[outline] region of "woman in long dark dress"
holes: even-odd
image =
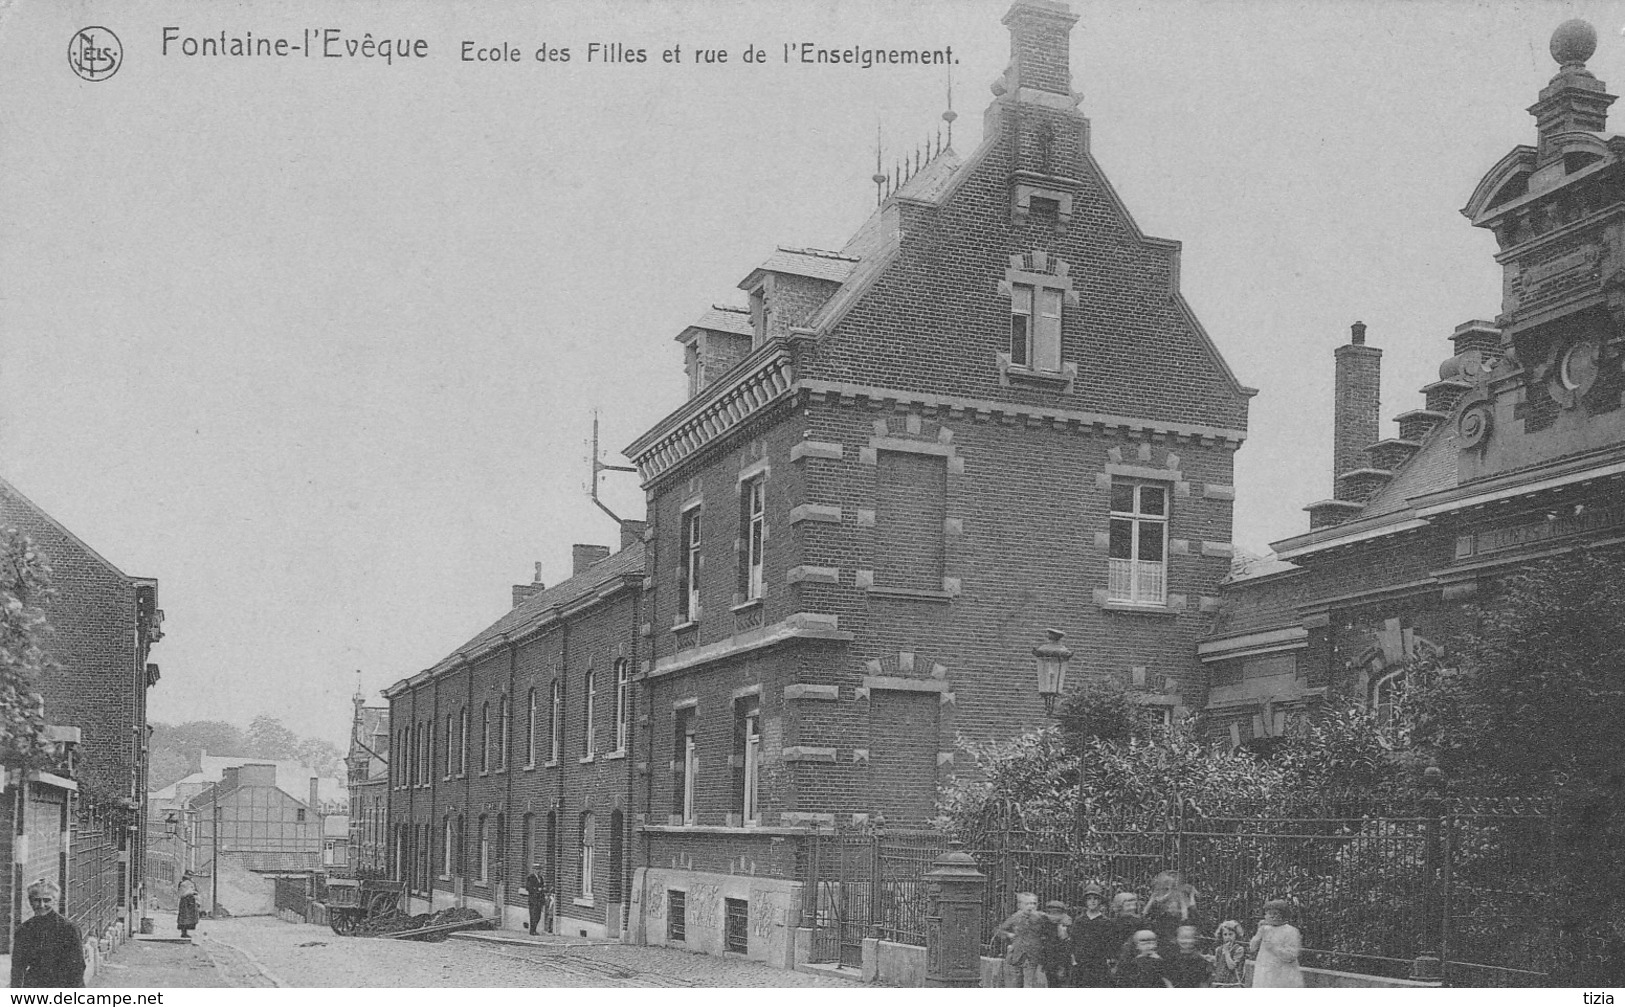
[[[190,872],[186,872],[178,884],[179,902],[177,917],[177,926],[182,938],[189,938],[191,930],[197,927],[199,919],[198,890]]]

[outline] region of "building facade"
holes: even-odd
[[[523,881],[531,863],[541,863],[557,899],[557,931],[578,936],[618,936],[622,931],[631,867],[633,682],[644,609],[642,522],[624,522],[619,552],[602,546],[574,545],[572,577],[550,589],[538,582],[514,587],[514,608],[437,664],[386,689],[392,738],[388,756],[389,856],[394,876],[406,882],[408,903],[415,913],[462,905],[498,917],[511,927],[528,926]]]
[[[0,881],[0,930],[8,948],[14,927],[29,916],[24,893],[27,884],[42,876],[59,882],[63,892],[62,910],[89,939],[131,931],[146,849],[147,690],[158,681],[158,666],[148,663],[150,649],[162,636],[162,613],[157,607],[157,581],[125,574],[9,484],[0,479],[0,524],[24,532],[49,559],[56,596],[45,609],[54,631],[45,646],[58,669],[38,684],[49,724],[70,755],[55,771],[9,772],[3,797],[11,827],[0,831],[0,854],[10,866]]]
[[[349,802],[347,856],[344,873],[357,877],[382,877],[387,874],[389,779],[388,754],[390,750],[389,709],[385,707],[368,707],[359,691],[353,699],[352,730],[346,760]]]
[[[1625,214],[1625,145],[1602,133],[1611,96],[1585,66],[1596,42],[1589,25],[1570,21],[1551,40],[1559,70],[1530,109],[1536,120],[1537,143],[1515,147],[1486,174],[1461,212],[1493,235],[1504,278],[1501,312],[1493,321],[1469,320],[1450,333],[1450,355],[1415,407],[1397,416],[1398,437],[1378,438],[1379,350],[1366,344],[1362,324],[1336,352],[1337,424],[1332,497],[1310,505],[1310,531],[1275,543],[1276,560],[1227,585],[1216,631],[1198,647],[1212,675],[1207,709],[1214,731],[1238,743],[1281,735],[1292,716],[1332,697],[1388,708],[1403,692],[1406,660],[1438,655],[1450,639],[1472,629],[1466,603],[1507,570],[1579,547],[1615,548],[1625,540],[1625,370],[1625,240],[1617,223]]]
[[[1194,656],[1232,558],[1233,455],[1245,437],[1250,390],[1238,382],[1178,292],[1178,244],[1142,234],[1093,159],[1068,60],[1074,15],[1062,4],[1023,0],[1010,7],[1011,65],[995,84],[980,146],[964,159],[949,145],[892,185],[871,217],[840,251],[781,248],[741,281],[748,309],[711,309],[682,334],[690,399],[628,447],[648,493],[642,717],[637,721],[635,819],[643,850],[628,922],[636,940],[790,962],[799,902],[794,838],[810,830],[873,822],[923,824],[957,764],[959,741],[1009,737],[1045,723],[1031,653],[1050,627],[1066,632],[1075,679],[1119,678],[1148,705],[1172,714],[1204,707],[1206,677]]]

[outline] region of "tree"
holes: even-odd
[[[45,739],[44,701],[37,690],[38,681],[56,668],[46,648],[46,639],[52,630],[45,609],[54,595],[48,559],[27,536],[12,528],[0,528],[0,761],[10,764],[35,764],[52,760],[55,748]]]
[[[1412,741],[1436,759],[1453,786],[1471,786],[1495,792],[1550,795],[1559,800],[1555,873],[1566,948],[1583,948],[1600,973],[1577,975],[1578,980],[1617,983],[1625,967],[1625,895],[1616,880],[1625,876],[1625,753],[1618,736],[1625,719],[1625,651],[1618,636],[1625,623],[1625,568],[1618,549],[1581,549],[1525,567],[1488,586],[1476,607],[1476,631],[1452,643],[1449,660],[1412,667],[1404,703],[1413,722]]]
[[[294,760],[299,758],[300,737],[275,718],[265,715],[258,715],[251,722],[245,736],[249,755],[257,758],[273,760]]]

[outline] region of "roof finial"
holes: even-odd
[[[1591,24],[1581,19],[1571,19],[1560,24],[1551,37],[1549,49],[1552,56],[1564,70],[1583,70],[1585,62],[1595,53],[1597,42],[1596,31]]]
[[[882,170],[882,127],[880,122],[877,118],[876,145],[876,168],[872,180],[876,185],[876,193],[877,207],[883,200],[883,186],[886,181],[887,177]]]
[[[958,116],[952,106],[952,76],[950,67],[948,71],[947,102],[947,110],[942,114],[942,118],[947,124],[947,144],[950,149],[953,143],[953,123]]]

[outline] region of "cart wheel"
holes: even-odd
[[[332,914],[330,918],[330,927],[337,934],[343,936],[353,935],[357,928],[357,919],[347,911],[340,911]]]

